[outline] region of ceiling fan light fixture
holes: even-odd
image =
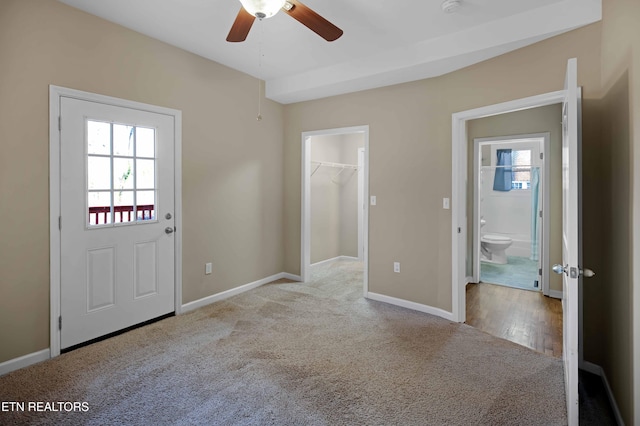
[[[286,0],[240,0],[243,7],[247,12],[256,17],[260,19],[268,18],[274,16],[285,4]]]
[[[454,13],[461,5],[461,1],[459,0],[444,0],[441,5],[442,10],[446,13]]]

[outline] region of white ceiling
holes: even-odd
[[[327,42],[283,12],[262,21],[256,20],[246,42],[229,44],[225,39],[241,5],[238,0],[58,0],[64,3],[266,81],[266,97],[285,104],[421,79],[441,75],[601,19],[601,0],[463,0],[460,8],[454,14],[445,14],[441,9],[441,0],[303,0],[305,4],[342,29],[345,35],[333,42]]]

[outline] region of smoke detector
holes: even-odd
[[[444,0],[441,5],[442,9],[445,13],[452,13],[459,8],[461,4],[461,0]]]

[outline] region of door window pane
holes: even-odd
[[[135,220],[134,208],[134,202],[133,191],[120,191],[114,193],[114,223],[119,223],[130,222]]]
[[[149,128],[138,127],[136,130],[136,156],[139,157],[154,158],[155,154],[155,129]]]
[[[111,128],[110,123],[87,120],[87,150],[88,154],[110,155],[111,151]]]
[[[133,159],[129,158],[113,158],[114,172],[114,180],[113,187],[115,190],[128,189],[134,189],[134,180]]]
[[[88,219],[90,225],[103,225],[112,223],[111,216],[111,191],[103,191],[99,192],[88,192],[88,201],[89,215]]]
[[[134,137],[135,133],[134,131],[135,127],[117,124],[113,124],[113,139],[114,155],[119,156],[133,156],[134,152]]]
[[[156,219],[155,210],[155,191],[138,191],[136,196],[137,200],[137,220],[141,221],[145,220],[149,220]]]
[[[107,190],[111,189],[111,162],[109,157],[101,157],[89,156],[87,168],[88,182],[87,182],[89,190]]]
[[[142,189],[153,189],[155,186],[155,160],[142,160],[138,159],[136,162],[137,188]]]

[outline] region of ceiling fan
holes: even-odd
[[[245,40],[251,28],[255,18],[261,19],[272,17],[281,9],[286,13],[310,29],[323,38],[328,41],[334,41],[344,34],[342,30],[297,0],[240,0],[242,6],[236,18],[226,39],[229,42],[241,42]]]

